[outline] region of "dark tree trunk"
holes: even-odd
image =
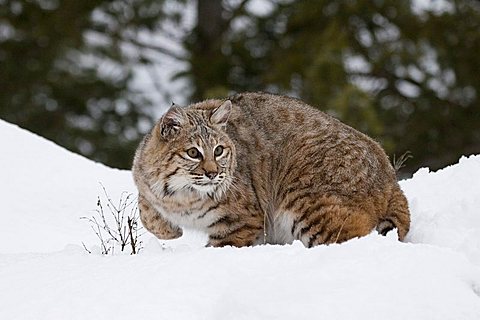
[[[226,60],[222,53],[222,38],[225,31],[226,25],[224,18],[222,17],[223,9],[221,0],[198,0],[197,5],[197,9],[198,21],[192,38],[188,39],[191,50],[191,72],[193,83],[195,89],[192,96],[193,100],[201,100],[211,96],[213,92],[218,92],[218,88],[224,86],[227,81],[228,69],[226,66]]]

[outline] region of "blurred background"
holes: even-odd
[[[266,91],[296,96],[371,136],[382,144],[392,160],[409,151],[412,156],[401,170],[402,176],[408,176],[422,166],[437,169],[456,162],[460,156],[480,152],[480,1],[470,0],[134,0],[0,0],[0,118],[37,133],[71,150],[113,167],[129,168],[138,142],[171,103],[185,104],[211,97],[223,97],[242,91]]]

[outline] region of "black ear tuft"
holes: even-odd
[[[183,112],[180,107],[173,105],[163,116],[160,123],[160,136],[166,139],[173,137],[179,132],[183,124],[184,118]]]

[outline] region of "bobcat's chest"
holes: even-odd
[[[267,223],[267,243],[272,244],[291,244],[294,239],[291,229],[292,229],[293,223],[292,215],[283,212],[279,212],[274,214],[274,216],[269,219],[269,223]]]
[[[196,205],[184,206],[175,206],[160,204],[156,206],[157,211],[167,220],[173,224],[182,227],[197,229],[206,230],[209,225],[217,219],[214,210],[208,210],[211,206],[207,203],[197,203]]]

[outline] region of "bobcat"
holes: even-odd
[[[298,239],[307,247],[323,244],[339,243],[352,238],[366,235],[374,229],[383,234],[397,227],[399,240],[403,240],[409,229],[410,219],[407,201],[396,180],[395,172],[382,148],[370,138],[354,129],[294,98],[264,93],[242,93],[225,100],[208,100],[185,107],[172,106],[145,137],[137,150],[133,165],[133,176],[139,191],[138,204],[143,225],[160,239],[170,239],[182,236],[182,226],[205,231],[209,236],[209,246],[247,246],[265,243],[286,244]]]

